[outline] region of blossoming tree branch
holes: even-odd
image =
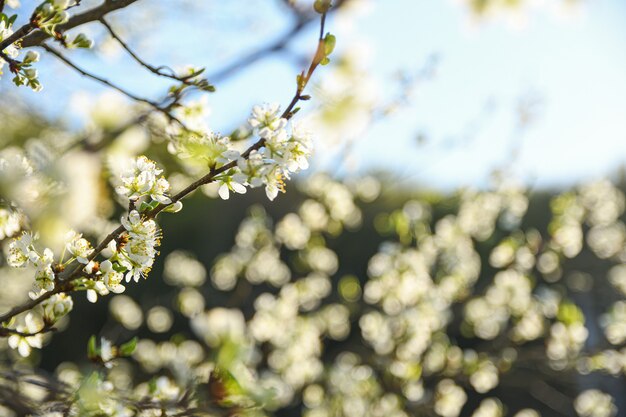
[[[169,126],[170,151],[182,159],[200,159],[208,169],[208,173],[179,192],[171,196],[170,185],[154,161],[142,156],[128,162],[127,168],[115,180],[115,191],[128,202],[128,213],[120,219],[122,224],[94,247],[81,234],[71,231],[67,235],[67,244],[57,260],[51,248],[38,248],[36,232],[24,232],[9,244],[8,263],[14,268],[34,267],[36,281],[30,294],[31,301],[15,307],[0,317],[3,324],[0,335],[10,336],[9,343],[25,356],[29,354],[31,347],[41,347],[41,334],[53,330],[54,323],[71,311],[73,303],[70,293],[85,290],[90,301],[96,302],[97,297],[125,291],[123,283],[147,277],[157,255],[162,233],[154,220],[160,212],[179,212],[182,208],[182,199],[200,187],[213,182],[219,182],[219,196],[228,200],[230,192],[245,193],[248,187],[264,187],[269,200],[274,200],[292,174],[307,168],[312,145],[309,133],[290,121],[298,110],[297,104],[310,98],[304,91],[317,67],[328,63],[335,44],[334,36],[325,32],[326,16],[333,2],[321,0],[315,2],[314,9],[320,16],[320,34],[316,51],[307,70],[298,75],[294,97],[282,112],[278,105],[254,106],[243,138],[253,143],[241,153],[234,149],[229,137],[211,132],[202,132],[187,128],[183,122],[168,113],[171,104],[166,108],[145,99],[141,99],[106,81],[81,70],[53,48],[42,42],[47,34],[66,48],[92,46],[83,34],[70,41],[63,33],[63,29],[93,20],[99,20],[133,57],[154,73],[181,82],[173,102],[178,102],[182,89],[191,86],[212,92],[213,88],[206,80],[197,80],[201,70],[195,70],[183,77],[146,64],[127,47],[104,19],[105,14],[120,7],[128,6],[134,1],[108,2],[72,20],[67,11],[80,3],[68,0],[48,0],[36,8],[27,24],[11,34],[12,17],[2,14],[3,34],[0,46],[5,51],[2,56],[15,76],[13,80],[16,85],[27,85],[37,91],[42,89],[32,65],[40,59],[36,52],[28,51],[21,61],[16,58],[20,51],[17,45],[31,34],[45,49],[85,75],[112,87],[137,101],[144,102],[168,116]],[[43,312],[43,323],[36,325],[31,311],[27,314],[24,326],[10,327],[11,320],[19,314],[33,310],[40,305]],[[106,251],[106,260],[98,261],[97,257]]]
[[[549,416],[614,417],[622,403],[626,356],[626,200],[623,183],[601,180],[557,192],[529,191],[498,170],[489,189],[462,188],[453,192],[428,191],[396,175],[347,174],[360,129],[375,131],[378,122],[409,105],[414,89],[436,75],[436,58],[415,73],[407,69],[384,82],[391,94],[382,100],[376,93],[378,82],[363,62],[358,44],[348,43],[325,70],[336,41],[326,30],[327,22],[343,24],[369,5],[363,0],[192,1],[188,0],[0,0],[0,62],[7,94],[0,96],[0,247],[0,417],[163,417],[204,416],[405,417],[413,416],[532,417]],[[277,54],[298,64],[293,79],[284,83],[286,103],[255,105],[222,134],[208,126],[208,97],[240,73]],[[216,30],[211,42],[235,43],[229,31],[247,37],[229,16],[235,9],[253,32],[280,13],[285,19],[276,38],[254,40],[254,47],[214,70],[160,62],[180,38],[168,36],[170,29]],[[475,19],[541,6],[530,0],[464,0],[451,7],[463,7]],[[316,147],[341,146],[330,173],[295,174],[309,167],[313,141],[308,127],[314,131]],[[72,92],[60,121],[42,110],[57,88]],[[133,70],[164,87],[149,94],[133,81]],[[123,75],[102,68],[125,62]],[[516,116],[526,124],[530,111],[523,105]],[[99,92],[83,91],[72,76]],[[49,72],[67,82],[52,85]],[[159,45],[151,57],[149,44]],[[145,21],[159,30],[147,31]]]

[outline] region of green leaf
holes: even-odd
[[[148,383],[148,388],[150,393],[154,393],[157,389],[156,378],[152,378]]]
[[[209,380],[209,389],[212,399],[221,406],[231,406],[238,405],[239,402],[246,397],[244,390],[231,372],[224,368],[217,366],[211,373]]]
[[[204,67],[197,69],[193,69],[192,74],[195,77],[205,72],[206,68]]]
[[[123,344],[119,347],[119,352],[118,356],[126,357],[132,355],[135,350],[137,345],[138,339],[136,336],[129,341]]]
[[[143,202],[140,204],[139,211],[140,212],[144,212],[150,209],[150,204],[147,203],[147,202]]]
[[[87,349],[87,354],[88,358],[92,359],[97,357],[98,355],[96,344],[96,337],[97,336],[93,335],[89,338]]]
[[[152,200],[149,203],[144,201],[145,202],[142,202],[139,208],[139,212],[142,213],[153,210],[155,208],[159,205],[159,202]]]

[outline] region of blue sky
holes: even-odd
[[[524,29],[513,29],[501,20],[488,21],[469,30],[464,9],[446,1],[392,1],[379,4],[377,10],[360,25],[364,28],[381,27],[379,35],[371,36],[378,55],[377,64],[381,71],[391,71],[394,64],[407,65],[430,52],[436,52],[441,58],[437,77],[418,91],[413,106],[397,117],[380,124],[370,132],[373,137],[388,137],[401,152],[384,152],[375,140],[365,140],[360,150],[367,163],[381,167],[394,162],[414,166],[411,177],[424,183],[447,187],[470,184],[483,185],[494,167],[507,166],[512,143],[520,144],[520,156],[513,170],[519,178],[538,185],[558,185],[600,176],[610,172],[626,161],[626,13],[626,2],[618,0],[597,0],[589,3],[577,18],[560,19],[544,10],[531,14]],[[541,104],[536,122],[522,135],[516,134],[514,110],[520,96],[540,96]],[[439,146],[446,138],[462,136],[477,123],[476,133],[460,146]],[[416,147],[413,142],[417,128],[425,129],[432,138],[432,146]],[[494,109],[485,116],[484,107],[491,102]],[[412,13],[402,13],[411,7]]]
[[[523,29],[513,27],[500,17],[473,24],[466,9],[452,0],[370,0],[370,11],[355,18],[349,30],[345,23],[330,21],[328,29],[337,33],[340,53],[358,43],[367,45],[372,54],[367,70],[378,81],[382,101],[387,95],[390,77],[400,69],[415,70],[433,53],[440,57],[435,78],[420,84],[408,107],[366,130],[353,147],[354,170],[382,169],[394,171],[405,181],[414,181],[434,187],[485,186],[493,169],[505,167],[517,178],[538,186],[563,185],[612,173],[626,161],[626,4],[623,0],[590,0],[574,17],[562,18],[544,8],[530,10]],[[149,17],[144,16],[139,4],[127,11],[146,24],[134,26],[150,30],[142,45],[147,60],[154,63],[193,63],[209,67],[208,74],[245,50],[252,50],[281,34],[288,26],[279,13],[275,1],[244,0],[214,7],[214,13],[199,15],[197,23],[174,17],[151,29]],[[243,118],[252,104],[267,101],[289,102],[297,67],[285,55],[276,55],[218,86],[218,92],[210,97],[212,126],[224,131]],[[45,60],[40,70],[45,89],[38,98],[48,111],[72,119],[64,103],[77,87],[97,92],[102,89]],[[75,59],[99,74],[106,74],[134,91],[153,96],[165,85],[122,58],[99,61],[80,53]],[[539,102],[536,120],[521,133],[516,128],[516,105],[525,96]],[[315,27],[295,40],[289,49],[307,51],[314,45]],[[513,146],[520,152],[512,165],[510,156]],[[428,139],[420,146],[415,139],[420,132]],[[323,167],[326,149],[318,158]]]

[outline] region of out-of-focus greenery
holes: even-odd
[[[623,186],[603,180],[563,192],[531,192],[500,179],[487,191],[463,189],[449,195],[415,188],[393,191],[393,178],[380,174],[337,180],[326,174],[315,174],[301,180],[272,204],[257,192],[224,202],[196,194],[180,215],[165,215],[160,222],[165,234],[159,259],[149,278],[93,305],[77,294],[73,312],[59,324],[60,334],[46,334],[43,349],[24,359],[2,342],[5,383],[0,393],[12,392],[13,377],[22,380],[18,397],[2,397],[8,416],[18,400],[23,409],[58,410],[71,403],[80,415],[120,415],[109,411],[148,398],[164,400],[171,413],[202,408],[204,415],[261,414],[322,416],[360,415],[554,415],[613,416],[621,402],[616,381],[624,367],[626,268]],[[93,202],[92,232],[96,237],[103,227],[93,219],[113,214],[105,177],[107,157],[79,148],[51,160],[47,180],[62,183],[62,167],[77,166],[83,158],[88,160],[82,179],[91,178],[103,191],[82,198]],[[115,359],[109,369],[88,361],[86,346],[95,333],[91,356],[97,358],[101,337],[119,346],[135,337],[139,338],[131,357]],[[31,284],[28,277],[2,266],[2,306],[14,305]],[[58,229],[39,226],[77,221],[64,210],[29,212],[46,240]],[[52,207],[68,197],[60,187],[59,192],[36,196]],[[146,149],[174,172],[178,169],[157,146]],[[123,134],[110,142],[110,149],[118,148],[129,139]],[[33,138],[26,149],[40,149],[47,141]],[[32,136],[45,139],[48,129],[60,130],[52,124]],[[33,381],[47,385],[46,395]],[[46,126],[42,119],[30,126]]]
[[[152,234],[160,252],[150,274],[136,282],[104,286],[103,272],[118,272],[109,259],[85,261],[85,280],[50,304],[37,305],[13,315],[0,326],[0,416],[297,416],[433,416],[518,417],[553,416],[611,417],[626,409],[622,395],[626,355],[626,244],[624,178],[601,180],[563,190],[528,191],[502,173],[485,190],[463,189],[445,194],[415,184],[398,187],[398,175],[379,172],[356,176],[314,172],[285,184],[286,170],[272,178],[285,193],[269,204],[261,191],[225,198],[216,182],[200,187],[177,215],[164,212],[157,217],[160,230]],[[119,226],[119,219],[128,224],[134,206],[119,189],[122,163],[141,154],[159,163],[173,189],[172,195],[209,170],[214,171],[224,143],[205,133],[176,142],[175,121],[197,131],[207,132],[204,101],[178,101],[166,111],[131,105],[105,93],[84,110],[88,123],[80,128],[64,126],[10,99],[0,103],[0,122],[3,132],[0,154],[0,240],[4,254],[0,262],[0,314],[26,302],[35,281],[33,268],[10,268],[9,264],[37,263],[43,258],[64,259],[65,251],[84,253]],[[381,106],[372,96],[368,77],[346,54],[317,82],[315,93],[321,105],[309,119],[322,137],[317,143],[322,148],[341,141],[402,105],[407,96]],[[19,236],[32,231],[42,244],[53,249],[20,261]],[[528,1],[468,1],[472,10],[481,17],[496,9],[517,10]],[[252,135],[265,109],[256,108],[255,125],[235,130],[231,138],[235,148]],[[326,61],[333,35],[322,37],[312,67]],[[112,240],[120,252],[134,237],[124,231]],[[46,11],[60,19],[69,2],[58,1]],[[68,263],[54,263],[53,278],[62,277]],[[297,15],[303,2],[283,2]],[[328,1],[309,2],[324,12]],[[269,125],[284,127],[286,121],[272,120]],[[204,93],[213,90],[196,79]]]

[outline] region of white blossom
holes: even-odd
[[[34,238],[32,234],[24,232],[20,237],[13,239],[9,246],[9,253],[7,259],[9,265],[15,268],[19,268],[25,266],[29,261],[31,257],[31,253],[33,250],[32,245]]]
[[[116,187],[116,192],[121,195],[133,200],[137,200],[142,197],[147,196],[160,203],[165,204],[171,203],[171,199],[166,195],[169,191],[169,183],[164,177],[158,177],[163,171],[157,167],[155,162],[144,156],[139,156],[131,162],[129,166],[120,176],[121,184]]]
[[[106,288],[110,291],[117,294],[124,292],[125,288],[121,283],[124,277],[122,273],[115,270],[111,261],[110,260],[106,260],[100,263],[101,277]]]
[[[16,334],[11,335],[8,340],[8,343],[11,348],[16,349],[22,357],[26,357],[30,355],[32,348],[42,349],[43,334],[39,333],[43,325],[37,320],[33,314],[29,312],[25,316],[23,325],[17,325],[16,330],[21,333],[28,334],[24,336]]]
[[[89,263],[88,258],[93,252],[93,248],[91,248],[91,245],[86,239],[82,238],[82,234],[79,234],[74,231],[71,231],[66,234],[66,250],[70,252],[74,256],[75,256],[78,262],[84,264]]]
[[[14,236],[21,228],[22,215],[17,211],[0,208],[0,240],[3,240],[5,238]]]
[[[44,314],[44,320],[48,323],[53,323],[62,317],[66,315],[72,310],[73,306],[73,302],[72,297],[64,293],[60,293],[54,295],[42,303],[43,310]]]
[[[152,267],[157,252],[156,248],[160,245],[160,232],[154,220],[150,219],[142,219],[140,214],[134,209],[127,217],[123,217],[121,221],[129,236],[128,242],[119,249],[113,240],[109,249],[116,253],[115,260],[127,270],[125,278],[128,283],[131,278],[137,282],[141,276],[145,277]]]

